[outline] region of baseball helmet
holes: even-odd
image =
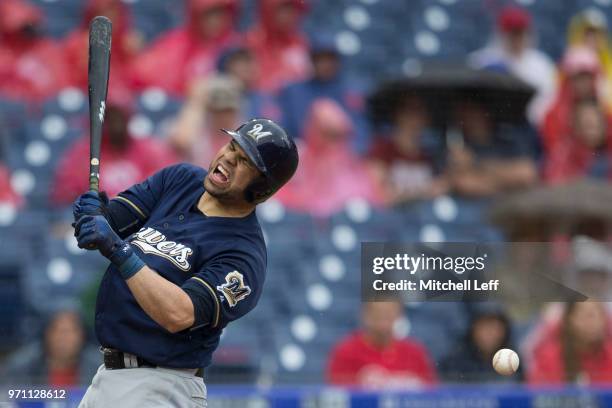
[[[235,131],[223,129],[221,130],[232,137],[245,152],[257,168],[264,175],[261,179],[254,182],[246,189],[247,199],[252,202],[261,202],[273,194],[285,184],[293,175],[297,168],[299,160],[297,148],[294,142],[281,127],[272,120],[258,118],[250,120],[243,124]]]

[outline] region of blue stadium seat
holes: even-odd
[[[43,116],[50,115],[57,115],[62,117],[71,124],[76,125],[74,124],[82,125],[87,123],[88,107],[88,97],[85,90],[73,87],[69,87],[59,91],[58,94],[50,98],[43,103],[42,111]]]
[[[162,33],[175,27],[182,22],[184,13],[184,7],[175,3],[162,0],[135,0],[130,2],[131,11],[136,29],[143,33],[147,41],[153,41]]]
[[[365,202],[361,200],[357,200],[348,203],[344,210],[331,216],[329,228],[331,233],[335,227],[345,225],[353,229],[357,235],[358,241],[392,240],[399,236],[403,224],[404,218],[402,214],[393,210],[383,211],[372,208]]]
[[[49,221],[48,214],[44,211],[22,209],[12,214],[9,218],[3,208],[2,212],[0,228],[0,258],[6,257],[10,258],[17,254],[23,263],[28,263],[33,258],[32,254],[42,255],[44,252],[47,235],[40,231],[47,231],[49,227]]]
[[[480,224],[486,221],[486,209],[490,203],[489,200],[469,199],[451,196],[444,196],[430,201],[425,201],[419,204],[417,210],[419,219],[424,223],[430,222],[448,224]]]
[[[23,274],[24,264],[22,256],[28,256],[21,248],[17,247],[14,252],[8,254],[8,251],[0,250],[1,255],[0,258],[0,338],[2,338],[2,342],[0,342],[0,350],[5,351],[18,344],[22,341],[21,334],[22,323],[24,320],[27,309],[25,298],[26,297],[22,289],[23,283]],[[5,243],[9,243],[15,237],[3,237],[3,243],[0,247],[6,247]]]
[[[13,188],[27,198],[28,202],[35,208],[43,208],[46,203],[47,198],[55,163],[58,157],[54,152],[51,145],[47,142],[38,140],[29,142],[25,145],[11,145],[9,151],[8,164],[12,171],[12,182]]]
[[[25,128],[24,124],[27,123],[27,109],[24,104],[14,101],[0,98],[0,160],[6,160],[8,155],[10,154],[9,147],[14,144],[19,142],[25,138]]]
[[[345,327],[340,327],[334,322],[327,319],[327,315],[320,316],[314,315],[296,315],[285,322],[274,325],[275,355],[275,365],[277,378],[285,383],[307,383],[320,382],[323,377],[329,354],[332,348],[340,339],[351,331]]]
[[[52,239],[48,242],[44,256],[33,260],[27,265],[25,286],[29,303],[34,310],[43,311],[52,305],[56,298],[78,298],[82,293],[100,280],[108,263],[102,256],[94,252],[83,251],[75,247],[76,243],[75,239],[68,234],[67,238]]]
[[[63,37],[80,24],[82,20],[82,14],[83,2],[79,0],[56,0],[52,1],[38,0],[33,0],[34,4],[39,7],[46,17],[44,25],[46,34],[59,39]]]
[[[448,302],[440,301],[438,302],[431,302],[413,303],[406,308],[407,317],[410,323],[409,335],[420,341],[428,350],[431,354],[434,360],[438,361],[446,355],[450,351],[452,346],[462,339],[468,327],[468,315],[463,304],[456,302]]]

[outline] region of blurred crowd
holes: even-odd
[[[526,10],[511,5],[497,11],[495,29],[486,45],[464,57],[466,66],[514,75],[534,88],[535,92],[521,121],[500,123],[485,102],[475,98],[453,101],[448,126],[440,130],[432,107],[417,94],[395,103],[389,123],[371,123],[367,109],[368,92],[346,75],[347,62],[332,34],[321,32],[307,37],[301,24],[312,6],[307,0],[258,0],[257,20],[245,30],[237,29],[241,8],[240,0],[185,0],[185,22],[148,42],[136,29],[127,2],[116,0],[86,0],[80,25],[62,39],[44,37],[45,15],[28,0],[1,0],[0,5],[0,98],[25,104],[33,113],[62,90],[71,87],[87,92],[88,23],[94,15],[105,15],[113,21],[111,70],[102,148],[101,186],[111,197],[168,164],[185,160],[206,168],[215,152],[228,141],[219,128],[233,129],[252,116],[278,120],[299,143],[300,165],[295,178],[274,197],[289,210],[326,218],[343,209],[349,201],[359,198],[380,210],[449,195],[483,200],[538,186],[562,184],[586,178],[607,181],[612,177],[612,55],[607,22],[601,15],[587,10],[574,16],[567,30],[567,46],[559,62],[538,49],[533,18]],[[433,358],[425,347],[412,338],[396,339],[394,330],[405,311],[398,303],[365,303],[361,311],[361,328],[341,341],[330,351],[326,380],[333,384],[407,388],[444,382],[526,381],[533,384],[612,384],[612,317],[603,304],[592,302],[555,305],[533,326],[520,355],[527,363],[514,377],[502,378],[491,369],[491,357],[500,347],[517,348],[508,311],[496,304],[468,305],[469,324],[464,338],[443,358]],[[78,308],[67,307],[51,312],[39,339],[6,359],[2,372],[57,386],[87,383],[99,361]],[[87,188],[89,134],[82,126],[83,134],[64,150],[54,171],[47,206],[52,209],[65,208]],[[179,111],[162,134],[135,137],[129,124],[141,92],[152,89],[160,90],[181,103]],[[14,187],[6,154],[11,149],[2,149],[0,156],[0,204],[25,209],[29,202]]]
[[[573,17],[568,32],[567,49],[558,64],[535,47],[533,22],[528,12],[512,5],[500,10],[491,41],[465,58],[473,68],[510,73],[536,88],[526,112],[527,123],[499,123],[484,101],[474,98],[454,101],[449,126],[442,135],[428,105],[417,94],[396,105],[389,124],[377,127],[368,122],[363,90],[346,79],[344,60],[333,37],[322,32],[308,38],[299,25],[310,7],[304,0],[260,0],[258,20],[243,33],[236,30],[240,4],[237,0],[188,0],[185,24],[165,32],[147,44],[132,25],[129,9],[122,1],[88,0],[81,25],[59,41],[41,35],[45,16],[27,0],[8,0],[1,3],[0,95],[36,106],[68,86],[87,90],[88,23],[94,15],[106,15],[114,22],[107,124],[105,128],[103,184],[111,195],[169,163],[184,159],[206,167],[212,154],[225,141],[218,128],[236,128],[244,119],[261,116],[279,120],[300,144],[303,159],[297,177],[277,198],[289,208],[327,217],[356,196],[378,206],[390,206],[451,193],[470,197],[489,197],[499,193],[528,188],[539,183],[561,183],[585,177],[609,179],[610,111],[612,104],[612,68],[606,21],[598,14],[587,11]],[[154,87],[185,101],[181,110],[165,134],[141,143],[131,139],[127,126],[138,93]],[[85,187],[74,168],[85,168],[86,137],[64,152],[50,201],[64,205]],[[19,197],[10,187],[8,170],[2,166],[2,197],[19,204]],[[319,194],[310,194],[316,184]]]

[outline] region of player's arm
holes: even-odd
[[[79,219],[75,226],[75,230],[79,247],[87,249],[96,249],[114,264],[132,292],[142,309],[155,321],[170,332],[176,332],[192,326],[194,321],[194,307],[190,298],[180,287],[165,279],[147,266],[134,251],[130,244],[122,239],[113,229],[106,218],[101,215],[85,215]]]
[[[260,286],[249,263],[240,259],[246,259],[249,255],[236,253],[232,256],[216,260],[189,279],[180,287],[165,279],[145,265],[131,277],[127,279],[127,284],[141,307],[153,320],[172,333],[188,329],[194,330],[205,326],[213,328],[223,327],[228,323],[244,315],[254,307],[258,298]]]
[[[194,325],[194,306],[191,299],[182,288],[167,280],[145,265],[132,276],[126,280],[129,288],[140,306],[152,319],[171,333],[182,331]]]
[[[265,261],[247,252],[230,251],[234,255],[216,260],[195,275],[180,287],[167,280],[146,265],[128,242],[122,240],[113,230],[106,219],[102,215],[82,217],[76,224],[75,229],[79,248],[96,249],[113,263],[128,285],[142,309],[155,321],[170,332],[176,332],[189,328],[196,329],[209,324],[212,328],[221,327],[245,314],[254,307],[258,299],[262,282],[254,271],[265,269]]]

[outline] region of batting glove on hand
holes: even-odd
[[[117,266],[122,276],[127,279],[133,275],[145,265],[143,261],[135,254],[131,246],[120,238],[113,230],[106,219],[101,215],[85,215],[78,220],[75,227],[78,245],[81,248],[92,250],[97,249],[104,256]]]
[[[75,224],[83,215],[102,215],[106,217],[107,213],[106,210],[108,203],[108,198],[106,193],[91,190],[78,197],[72,205]]]

